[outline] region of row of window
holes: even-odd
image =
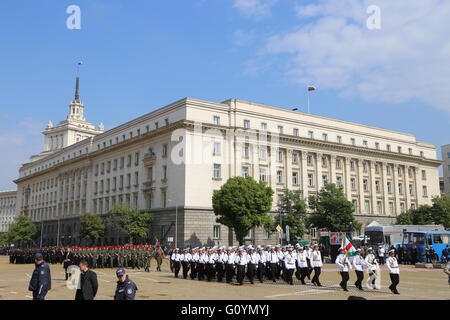
[[[260,122],[260,131],[267,131],[268,126],[266,122]],[[243,122],[243,127],[246,129],[250,129],[250,120],[245,119]],[[220,125],[220,116],[213,116],[213,124]],[[284,134],[284,126],[278,124],[277,129],[277,133]],[[310,139],[315,139],[314,131],[309,130],[307,137]],[[328,142],[329,140],[329,135],[326,133],[322,133],[322,140]],[[339,144],[343,144],[343,137],[338,135],[335,142]],[[300,136],[298,128],[293,128],[292,136]],[[366,140],[362,140],[362,146],[369,149],[369,142]],[[350,138],[349,145],[356,146],[356,138]],[[374,149],[381,150],[380,143],[375,141],[374,145]],[[391,144],[386,144],[386,151],[392,152]],[[401,146],[397,146],[397,153],[403,153],[403,150]],[[413,149],[408,147],[408,152],[411,156],[413,153]],[[423,151],[420,151],[420,157],[424,155]]]

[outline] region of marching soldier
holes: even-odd
[[[193,250],[192,248],[192,258],[190,262],[191,271],[190,273],[190,277],[193,281],[197,276],[198,272],[198,261],[200,257],[198,252],[198,248],[194,248]]]
[[[65,280],[68,280],[69,275],[67,272],[67,270],[69,266],[74,264],[74,262],[72,260],[74,259],[74,255],[71,251],[71,248],[67,248],[67,250],[64,256],[63,265],[63,266],[65,270]]]
[[[179,250],[177,247],[172,254],[171,259],[173,267],[173,271],[176,278],[178,278],[178,276],[180,269],[181,265],[180,260],[180,255]]]
[[[190,262],[192,258],[192,256],[189,252],[189,249],[185,248],[183,251],[183,254],[180,255],[180,259],[182,267],[183,278],[186,279],[187,279],[188,274],[190,266]]]
[[[310,255],[311,265],[314,271],[314,276],[312,280],[312,283],[320,287],[322,286],[319,279],[321,272],[321,268],[323,265],[321,257],[321,254],[319,250],[319,246],[318,245],[314,245],[314,249]]]
[[[305,284],[305,277],[306,279],[308,273],[308,269],[307,256],[308,256],[303,247],[299,247],[299,251],[297,254],[297,263],[299,270],[299,274],[297,275],[298,281],[299,279],[304,286]]]
[[[200,249],[199,258],[197,262],[198,274],[198,280],[202,281],[203,279],[204,281],[205,271],[205,265],[207,258],[206,251],[205,253],[205,248],[202,248]]]
[[[347,257],[343,248],[339,249],[339,254],[336,259],[335,262],[338,266],[338,271],[340,274],[342,279],[340,283],[341,288],[345,291],[348,291],[347,287],[347,283],[349,279],[349,270],[353,268],[352,267]]]
[[[369,277],[367,281],[367,287],[370,289],[379,289],[378,285],[377,284],[377,278],[379,270],[379,267],[378,262],[374,254],[373,255],[373,250],[371,247],[367,249],[368,254],[366,256],[364,260],[365,264],[367,267],[367,271],[369,275]]]
[[[244,254],[244,251],[242,247],[238,249],[238,254],[235,261],[237,268],[237,274],[236,278],[239,285],[243,285],[243,281],[244,281],[246,271],[246,267],[248,263],[249,262],[247,258]]]
[[[225,273],[224,260],[226,254],[224,251],[224,247],[220,247],[218,252],[217,254],[216,265],[217,278],[217,282],[222,282]]]
[[[230,247],[227,249],[226,256],[224,256],[225,270],[226,281],[227,283],[231,283],[233,279],[235,271],[235,255],[233,252],[233,248]]]
[[[285,275],[285,279],[288,284],[293,285],[293,275],[296,265],[296,261],[295,257],[292,252],[292,247],[288,247],[286,252],[288,252],[284,258],[284,265],[286,274]]]
[[[261,284],[262,283],[264,282],[264,276],[266,268],[267,258],[266,260],[266,255],[261,247],[259,247],[258,250],[258,260],[257,277]]]
[[[254,251],[252,246],[249,246],[248,248],[248,252],[247,259],[248,257],[247,273],[247,277],[251,284],[254,284],[254,277],[256,273],[256,268],[258,264],[259,260],[259,255],[256,253]]]
[[[277,253],[273,247],[270,247],[270,253],[268,257],[268,262],[270,265],[270,275],[273,282],[276,282],[277,277],[277,273],[279,261],[279,258]]]
[[[395,256],[395,250],[390,250],[389,252],[389,256],[386,261],[386,264],[389,270],[390,277],[391,281],[391,286],[390,284],[389,288],[394,294],[400,294],[397,290],[397,285],[399,284],[400,278],[399,280],[399,275],[400,271],[397,259]]]
[[[364,270],[365,264],[364,260],[361,255],[361,249],[357,249],[356,255],[354,257],[352,262],[355,269],[355,274],[356,272],[357,279],[355,283],[356,288],[357,288],[361,291],[363,291],[362,284],[362,282],[364,278]]]

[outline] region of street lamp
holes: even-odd
[[[168,199],[168,202],[171,202],[175,204],[176,211],[175,218],[175,248],[179,247],[178,246],[178,214],[178,207],[177,202],[170,199]]]

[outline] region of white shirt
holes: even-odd
[[[206,254],[207,253],[204,253],[200,255],[198,261],[198,263],[203,264],[205,264],[208,258]]]
[[[237,255],[235,261],[236,264],[239,265],[247,265],[249,261],[245,255]]]
[[[278,263],[279,261],[278,254],[276,252],[273,252],[269,253],[268,261],[271,263]]]
[[[181,261],[180,260],[180,254],[178,253],[173,253],[171,257],[171,260],[177,262]]]
[[[192,257],[192,261],[197,262],[199,261],[199,256],[198,252],[197,252],[193,254]]]
[[[318,251],[313,251],[310,256],[311,262],[311,267],[322,267],[323,265],[321,258],[321,254],[320,251],[316,250]]]
[[[264,253],[259,253],[258,256],[258,262],[261,263],[265,264],[267,261],[267,255],[263,252]]]
[[[338,271],[341,272],[347,272],[351,269],[352,269],[351,265],[346,255],[344,254],[339,254],[336,259],[335,262],[338,266]]]
[[[227,256],[223,251],[222,253],[218,254],[217,255],[217,260],[216,258],[217,263],[224,263],[224,257]]]
[[[186,262],[190,262],[192,258],[192,255],[189,253],[185,253],[187,254],[181,254],[180,257],[180,261]]]
[[[376,259],[374,254],[367,254],[364,261],[368,268],[368,270],[373,271],[377,269],[378,269],[378,261]]]
[[[235,262],[235,255],[236,254],[232,253],[228,255],[227,256],[226,260],[227,264],[229,264],[233,265]]]
[[[391,257],[391,256],[387,258],[386,263],[387,266],[389,270],[389,273],[394,274],[399,274],[400,272],[400,271],[397,259],[396,257]]]
[[[293,255],[288,253],[285,257],[284,262],[285,268],[288,269],[295,269],[295,264],[296,260],[293,256]]]
[[[297,263],[300,269],[301,268],[307,268],[308,266],[307,262],[307,258],[308,254],[304,251],[302,252],[298,252],[297,255]]]
[[[247,255],[248,261],[249,263],[257,265],[259,261],[259,255],[257,253],[254,253]]]
[[[365,263],[363,258],[359,255],[355,255],[357,256],[354,256],[352,263],[355,269],[355,270],[359,271],[363,271],[365,267]]]

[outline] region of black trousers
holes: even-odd
[[[390,274],[391,283],[392,283],[389,287],[390,290],[395,291],[397,290],[397,285],[398,285],[400,280],[399,278],[399,274]]]
[[[199,263],[197,264],[198,276],[198,280],[204,280],[205,272],[205,265],[201,263]]]
[[[231,283],[233,279],[235,273],[234,269],[234,265],[232,264],[228,264],[227,262],[225,269],[226,277],[226,281],[227,283]]]
[[[47,294],[39,294],[39,291],[33,291],[33,300],[45,300],[45,295]]]
[[[205,271],[207,279],[207,280],[209,283],[212,279],[214,275],[214,265],[210,263],[206,263],[208,264],[205,264]]]
[[[258,265],[257,272],[257,276],[258,280],[262,283],[264,282],[264,275],[266,268],[266,267],[263,262],[262,264],[261,261]]]
[[[216,263],[217,280],[218,282],[222,282],[223,281],[224,273],[224,267],[223,263]]]
[[[285,268],[284,271],[284,278],[287,283],[292,285],[293,283],[293,274],[295,270],[296,269],[289,269]]]
[[[245,265],[238,265],[237,268],[237,282],[242,285],[245,277]]]
[[[341,277],[342,279],[340,283],[340,285],[343,289],[347,289],[347,283],[349,279],[349,272],[340,272]]]
[[[278,265],[277,263],[270,263],[271,278],[275,283],[276,281],[277,275]]]
[[[182,263],[181,261],[183,276],[184,280],[185,279],[187,278],[190,267],[190,266],[189,262],[187,262],[183,261]]]
[[[311,264],[310,259],[307,259],[308,270],[307,274],[307,278],[310,279],[311,274],[314,269],[311,267]]]
[[[321,267],[315,267],[313,268],[314,272],[314,277],[312,279],[312,283],[314,283],[318,285],[320,285],[320,281],[319,279],[321,272]]]
[[[357,282],[356,280],[355,285],[357,288],[361,288],[362,286],[362,282],[364,278],[364,273],[363,271],[355,270],[355,271],[357,278]]]
[[[181,263],[178,261],[173,261],[173,271],[175,275],[176,278],[178,278],[179,272],[181,267]]]
[[[256,273],[256,264],[249,263],[247,266],[247,277],[251,284],[252,283],[253,285],[253,281]]]
[[[195,262],[193,261],[194,262],[190,262],[190,271],[191,269],[190,276],[190,277],[193,281],[197,276],[197,267]]]

